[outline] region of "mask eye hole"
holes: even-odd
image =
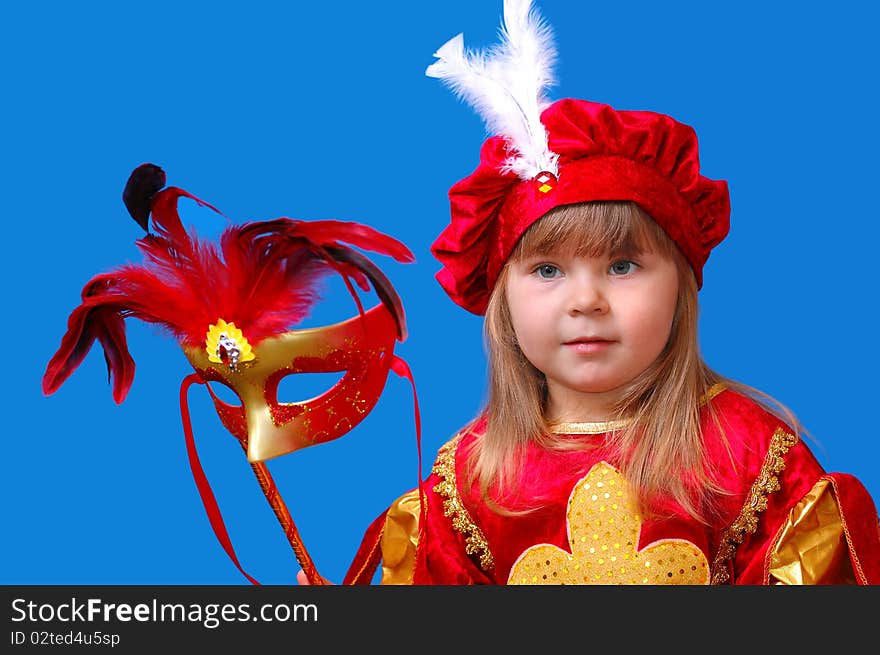
[[[333,387],[342,379],[346,372],[345,370],[333,372],[303,373],[288,374],[280,380],[277,387],[276,396],[278,403],[300,403],[322,395]]]
[[[207,383],[214,396],[222,402],[233,407],[240,407],[242,404],[241,400],[232,388],[215,380]]]

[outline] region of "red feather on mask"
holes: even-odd
[[[202,344],[209,327],[221,318],[234,323],[254,345],[303,321],[318,296],[316,285],[323,276],[334,270],[342,276],[361,308],[348,279],[352,278],[366,291],[371,280],[381,300],[389,304],[398,320],[399,334],[405,334],[402,306],[388,279],[367,258],[348,247],[344,243],[389,256],[402,263],[415,261],[406,245],[363,224],[341,221],[305,221],[282,218],[227,227],[218,243],[199,240],[184,229],[176,207],[182,195],[220,214],[216,208],[178,187],[168,187],[149,196],[155,234],[148,234],[136,242],[144,255],[144,264],[126,265],[95,277],[83,288],[81,304],[71,314],[60,347],[50,361],[43,378],[43,393],[53,394],[80,364],[96,339],[103,345],[115,402],[122,403],[132,383],[135,366],[126,344],[124,319],[131,316],[158,325],[172,334],[183,346]]]

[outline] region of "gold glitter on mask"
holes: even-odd
[[[549,544],[542,544],[530,547],[516,561],[509,575],[508,584],[530,585],[541,584],[709,584],[709,563],[702,551],[691,542],[680,539],[664,539],[653,543],[641,551],[637,550],[642,522],[625,480],[618,471],[605,462],[599,462],[575,485],[568,502],[567,518],[570,552]]]

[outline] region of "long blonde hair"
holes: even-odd
[[[486,431],[468,453],[467,485],[477,480],[484,500],[499,514],[518,515],[538,508],[513,510],[504,506],[505,490],[516,484],[526,444],[534,443],[546,449],[565,450],[591,447],[584,441],[554,436],[546,419],[547,390],[545,376],[528,361],[517,344],[505,291],[508,264],[534,255],[560,251],[579,256],[598,256],[617,251],[651,251],[675,260],[679,278],[679,293],[668,342],[656,360],[625,387],[619,402],[613,407],[611,419],[628,419],[627,427],[610,433],[608,446],[621,455],[621,471],[634,490],[644,513],[653,512],[653,499],[670,496],[694,518],[708,523],[717,512],[719,495],[726,493],[715,481],[713,463],[704,456],[701,428],[701,403],[711,386],[720,383],[752,397],[798,432],[801,428],[793,414],[774,399],[756,389],[728,379],[711,370],[702,359],[697,338],[698,304],[696,279],[688,263],[668,235],[633,202],[606,201],[560,206],[534,223],[521,238],[496,282],[485,316],[484,331],[488,359],[487,418]],[[710,402],[706,404],[712,420],[722,430]]]

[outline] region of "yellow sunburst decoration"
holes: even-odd
[[[540,544],[529,548],[518,558],[510,572],[508,584],[538,585],[549,584],[670,584],[701,585],[709,583],[709,566],[705,555],[695,544],[683,539],[661,539],[637,551],[642,523],[635,501],[623,476],[607,462],[598,462],[576,485],[569,499],[567,521],[570,551],[550,544]]]
[[[241,330],[237,328],[234,323],[228,323],[221,318],[214,325],[210,325],[206,337],[206,350],[209,361],[228,365],[231,370],[236,370],[239,363],[255,360],[255,355],[251,346]]]

